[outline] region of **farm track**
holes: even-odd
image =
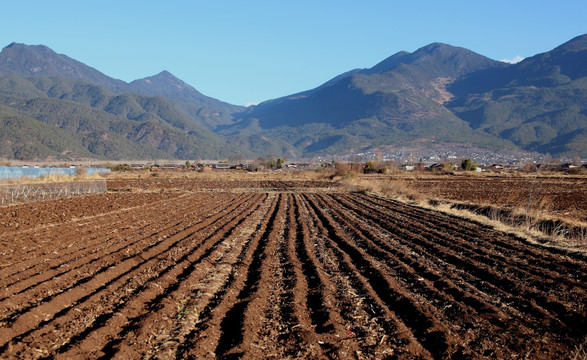
[[[198,191],[204,185],[181,182],[161,182],[169,185],[165,192],[113,193],[0,208],[0,225],[8,229],[0,234],[0,358],[122,358],[126,359],[273,358],[373,358],[470,359],[519,357],[565,359],[586,339],[587,265],[585,259],[542,248],[472,222],[365,194],[314,191],[320,183],[309,183],[305,193],[300,182],[264,183],[257,186],[271,191]],[[108,184],[115,189],[141,186],[140,182]]]

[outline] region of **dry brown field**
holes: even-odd
[[[553,176],[448,176],[437,176],[435,177],[415,177],[407,180],[410,187],[422,194],[438,198],[468,202],[479,204],[490,204],[505,208],[524,210],[530,212],[544,211],[556,216],[583,221],[587,221],[587,177]]]
[[[108,193],[0,207],[0,358],[165,359],[249,358],[254,359],[569,359],[585,357],[587,302],[587,261],[585,255],[535,244],[477,222],[348,188],[315,176],[300,178],[288,174],[271,177],[263,175],[223,176],[142,174],[108,177]]]

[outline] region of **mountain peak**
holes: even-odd
[[[136,85],[140,85],[148,87],[166,88],[171,89],[175,89],[174,93],[178,91],[181,92],[186,90],[191,91],[196,91],[191,86],[175,76],[167,70],[163,70],[158,74],[133,81],[131,84]]]
[[[412,53],[404,51],[399,52],[387,58],[370,69],[364,71],[365,74],[371,74],[395,71],[401,65],[405,65],[418,72],[424,71],[431,73],[433,77],[438,76],[456,78],[469,72],[499,65],[497,62],[467,49],[438,42],[435,42],[420,48]]]
[[[533,56],[525,59],[516,65],[517,70],[522,68],[528,78],[542,77],[551,78],[555,75],[552,71],[567,76],[571,79],[575,79],[587,76],[587,69],[584,65],[587,61],[587,34],[576,37],[550,51]],[[553,84],[560,80],[564,82],[566,79],[560,78],[553,83]],[[547,68],[551,73],[545,72]]]
[[[446,44],[437,42],[435,42],[420,48],[412,54],[414,60],[422,59],[436,61],[440,61],[455,57],[484,57],[472,51],[467,49]]]
[[[32,57],[37,61],[41,61],[43,57],[51,56],[59,56],[66,57],[58,54],[48,47],[42,44],[38,45],[29,45],[21,43],[12,42],[1,51],[0,54],[6,53],[12,56],[19,55],[23,56]]]
[[[125,86],[125,82],[111,78],[92,68],[80,62],[63,55],[57,53],[45,45],[27,45],[14,42],[4,48],[0,53],[0,75],[17,75],[25,77],[63,77],[95,84],[110,89],[117,89]]]
[[[132,89],[141,93],[152,95],[157,94],[163,94],[166,96],[176,97],[193,96],[204,96],[190,85],[175,76],[167,70],[163,70],[158,74],[135,80],[130,83]]]
[[[164,77],[178,79],[173,74],[166,70],[164,70],[162,71],[156,75],[154,76],[160,77]]]
[[[558,47],[557,49],[563,49],[570,52],[576,52],[583,51],[587,50],[587,34],[583,34],[572,39]]]
[[[419,50],[432,51],[436,51],[449,50],[455,49],[459,48],[448,44],[447,44],[439,42],[434,42],[420,48]]]
[[[405,51],[400,51],[380,62],[371,68],[365,71],[365,73],[369,74],[389,71],[393,69],[398,65],[405,62],[406,58],[412,53]]]

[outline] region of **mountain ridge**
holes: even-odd
[[[114,79],[85,64],[61,54],[57,53],[45,45],[27,45],[14,42],[4,48],[0,53],[0,73],[18,75],[25,77],[38,76],[43,76],[47,77],[56,76],[62,76],[95,84],[115,91],[125,87],[125,81]],[[26,61],[19,61],[24,58]]]
[[[528,58],[517,64],[510,64],[490,59],[466,49],[440,43],[432,43],[410,53],[404,51],[396,53],[370,68],[355,70],[339,76],[312,90],[261,103],[237,117],[236,124],[221,128],[219,133],[232,134],[238,131],[291,141],[300,153],[335,153],[349,147],[355,151],[374,148],[383,143],[402,143],[409,139],[431,144],[436,142],[489,144],[493,149],[516,148],[528,151],[587,154],[587,150],[581,143],[587,126],[583,80],[585,71],[583,52],[587,49],[585,35],[575,38],[551,51]],[[508,98],[497,94],[508,87],[524,93],[516,104],[508,104]],[[497,127],[498,118],[512,106],[523,115],[511,114],[512,119]],[[576,80],[564,78],[565,69],[569,69]],[[552,97],[558,99],[559,105],[548,108],[544,105],[553,102]],[[532,101],[532,95],[542,98],[540,102]],[[309,134],[308,128],[320,129]],[[377,135],[370,128],[379,128]]]
[[[208,97],[166,70],[128,83],[111,78],[86,65],[41,45],[10,44],[0,52],[0,119],[11,119],[11,134],[21,134],[13,121],[18,118],[39,134],[48,129],[32,119],[66,131],[50,135],[58,143],[68,136],[75,138],[77,152],[85,157],[84,147],[96,157],[125,156],[201,157],[198,153],[213,156],[228,156],[232,153],[247,157],[271,154],[293,158],[369,151],[391,146],[412,146],[429,147],[438,144],[471,144],[496,151],[507,149],[587,156],[587,79],[587,35],[580,35],[550,51],[527,58],[514,65],[490,59],[465,48],[439,43],[431,43],[412,52],[399,51],[369,68],[357,68],[338,75],[318,87],[244,108]],[[66,121],[54,122],[60,116],[78,118],[74,127]],[[100,143],[101,138],[117,139],[115,143]],[[0,156],[15,157],[5,150]],[[72,109],[86,116],[73,116]],[[51,156],[64,151],[56,148]],[[115,151],[115,145],[127,150]]]

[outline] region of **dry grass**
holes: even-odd
[[[389,178],[383,179],[374,177],[370,178],[362,177],[353,177],[339,180],[348,189],[352,191],[363,191],[377,194],[414,204],[420,203],[427,199],[424,195],[414,190],[409,187],[406,178]]]
[[[315,171],[298,171],[294,170],[282,171],[251,172],[230,170],[216,170],[200,172],[191,170],[187,171],[181,170],[158,170],[154,171],[144,170],[135,170],[124,172],[114,172],[104,175],[108,179],[146,179],[150,178],[175,179],[219,180],[226,181],[248,180],[252,181],[269,180],[279,180],[283,181],[290,180],[320,180],[324,179],[323,174]]]
[[[495,204],[482,204],[466,203],[437,198],[429,193],[425,194],[410,187],[410,182],[418,179],[418,175],[403,175],[405,176],[382,177],[360,177],[348,178],[339,180],[348,190],[363,191],[394,199],[409,204],[442,212],[488,225],[497,230],[513,234],[535,244],[562,249],[581,252],[587,255],[587,223],[573,218],[564,218],[554,215],[548,211],[551,204],[548,198],[541,197],[536,193],[532,193],[532,198],[527,198],[519,201],[517,205],[507,209]],[[431,175],[420,175],[427,178]],[[480,208],[484,211],[474,211]]]
[[[483,215],[467,210],[455,208],[453,203],[447,202],[425,202],[417,204],[421,207],[430,209],[467,219],[490,226],[496,230],[507,233],[513,234],[532,243],[548,247],[581,252],[587,255],[587,224],[577,224],[581,230],[579,233],[572,234],[567,230],[568,228],[564,223],[551,232],[546,233],[538,229],[539,220],[529,218],[525,221],[521,221],[500,215],[499,211],[490,212],[489,216]]]
[[[95,173],[90,175],[81,172],[74,176],[58,175],[48,175],[35,178],[29,177],[26,176],[14,179],[12,178],[4,179],[0,179],[0,185],[25,184],[53,183],[60,182],[84,181],[104,179],[104,174]]]

